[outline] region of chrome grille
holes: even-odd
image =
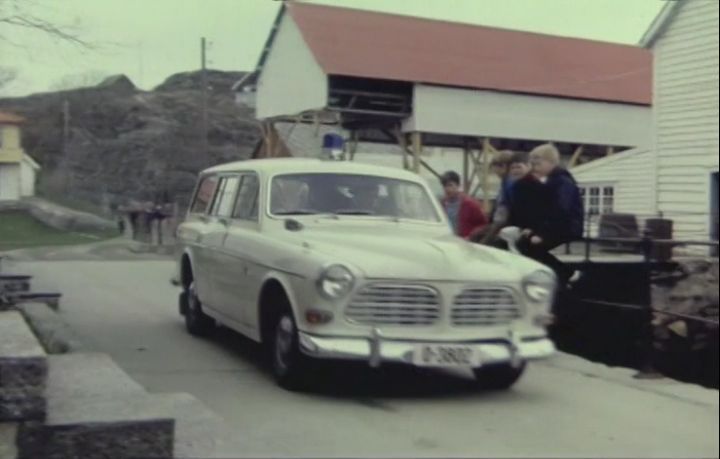
[[[513,294],[509,289],[499,288],[470,288],[465,290],[454,299],[451,314],[452,324],[458,326],[478,326],[506,324],[522,317],[522,309],[517,303]]]
[[[358,324],[369,325],[432,325],[438,320],[440,313],[440,302],[438,292],[430,287],[411,285],[374,284],[365,287],[354,295],[346,310],[347,319]]]

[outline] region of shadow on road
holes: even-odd
[[[387,364],[378,369],[371,369],[367,363],[355,362],[321,362],[315,370],[317,376],[313,384],[312,395],[327,397],[358,398],[362,404],[366,397],[369,405],[380,403],[369,399],[388,398],[401,398],[405,399],[420,398],[451,398],[470,395],[483,395],[468,375],[452,374],[406,366]],[[224,350],[252,365],[267,379],[267,384],[274,384],[271,370],[264,351],[260,345],[225,327],[219,327],[211,339]],[[379,409],[383,406],[372,406]]]

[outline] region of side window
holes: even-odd
[[[236,193],[240,182],[240,176],[229,176],[221,179],[219,190],[213,203],[212,214],[221,217],[229,217],[231,216]]]
[[[209,176],[202,179],[198,187],[191,209],[191,213],[202,214],[206,213],[211,202],[212,202],[219,180],[217,176]]]
[[[258,177],[254,174],[244,174],[242,178],[233,214],[233,218],[244,220],[250,220],[255,221],[258,217],[258,202],[259,182]]]

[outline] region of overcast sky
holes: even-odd
[[[252,70],[280,4],[274,0],[36,0],[36,13],[57,23],[74,26],[85,40],[99,44],[96,50],[82,51],[70,45],[54,42],[37,33],[0,27],[0,34],[11,37],[14,45],[0,40],[0,66],[13,67],[19,71],[19,79],[5,90],[5,94],[19,95],[46,90],[65,75],[97,71],[109,74],[125,73],[140,87],[150,89],[171,74],[200,68],[200,37],[205,36],[212,42],[208,51],[209,67],[225,70]],[[306,0],[318,3],[368,9],[514,29],[632,44],[636,44],[663,4],[663,0]]]

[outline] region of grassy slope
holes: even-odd
[[[79,244],[95,242],[117,236],[116,232],[75,233],[58,230],[47,226],[21,211],[5,211],[0,213],[0,251],[47,246],[75,245]]]

